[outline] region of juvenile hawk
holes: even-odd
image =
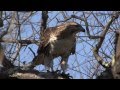
[[[75,52],[76,44],[76,39],[75,37],[76,33],[81,32],[85,32],[85,29],[79,24],[75,22],[68,22],[66,23],[65,23],[61,25],[54,27],[50,27],[46,29],[43,33],[42,40],[41,38],[41,43],[38,50],[38,58],[34,60],[33,59],[33,64],[36,65],[42,64],[49,68],[50,70],[50,67],[53,71],[53,59],[57,57],[61,56],[61,67],[64,72],[67,68],[68,57],[72,54],[76,53]]]

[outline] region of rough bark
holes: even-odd
[[[4,12],[0,11],[0,27],[4,27],[3,26],[2,14]]]
[[[1,68],[0,77],[0,79],[71,79],[71,75],[70,77],[69,74],[65,74],[57,72],[48,72],[50,71],[46,72],[40,72],[36,70],[32,69],[34,70],[23,70],[17,67],[13,67],[15,68],[5,69],[7,68]]]
[[[115,49],[115,61],[113,62],[112,71],[113,75],[115,79],[120,79],[120,32],[117,32],[116,36]]]
[[[114,45],[115,43],[115,53],[114,51],[115,54],[112,59],[111,67],[110,67],[101,73],[97,78],[98,79],[120,79],[120,31],[116,31],[118,32],[114,32],[116,33],[115,36]]]

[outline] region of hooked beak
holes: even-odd
[[[85,29],[81,26],[80,28],[79,26],[79,31],[81,32],[85,32]]]
[[[77,26],[79,32],[85,32],[85,30],[79,23]]]
[[[85,32],[85,29],[82,29],[79,31],[84,32]]]
[[[76,31],[75,30],[75,34],[81,32],[85,32],[85,29],[82,27],[78,27]]]

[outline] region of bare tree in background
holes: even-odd
[[[0,14],[0,68],[0,78],[6,78],[27,79],[44,79],[49,78],[53,79],[58,78],[70,78],[71,75],[73,78],[90,79],[115,79],[120,78],[120,71],[119,67],[120,60],[119,56],[120,56],[119,50],[120,44],[120,37],[119,33],[120,27],[120,21],[119,14],[120,16],[120,11],[25,11],[21,12],[15,11],[1,11]],[[71,55],[69,58],[67,73],[66,75],[58,72],[57,71],[53,73],[49,72],[44,69],[44,66],[40,65],[37,66],[33,69],[29,69],[29,63],[36,59],[38,55],[37,52],[39,46],[41,41],[42,32],[48,27],[54,27],[61,24],[69,21],[73,21],[78,23],[84,27],[86,31],[82,34],[78,33],[76,37],[77,38],[76,49],[75,55]],[[57,70],[61,70],[60,65],[60,57],[59,57],[55,59],[54,60],[54,69]]]

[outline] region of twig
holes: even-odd
[[[87,19],[84,13],[83,12],[84,18],[84,22],[86,27],[86,31],[89,38],[90,39],[98,39],[102,37],[100,36],[94,36],[90,35],[89,26],[87,20]]]
[[[29,47],[28,47],[33,54],[35,58],[35,54],[33,50]]]

